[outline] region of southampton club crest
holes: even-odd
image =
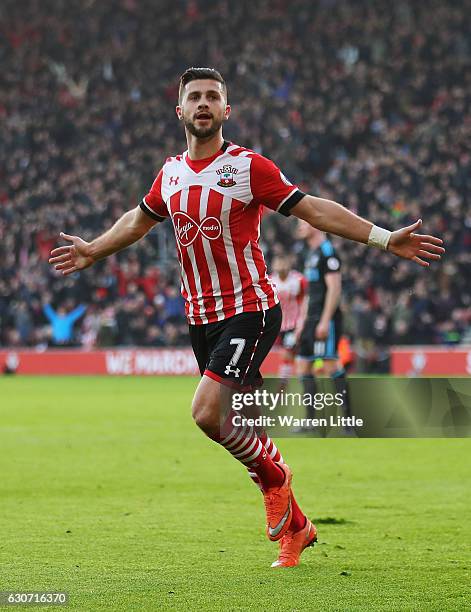
[[[225,165],[216,171],[220,178],[220,179],[216,184],[222,187],[231,187],[237,184],[234,179],[234,175],[238,174],[238,170],[230,165]]]

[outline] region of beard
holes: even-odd
[[[200,128],[196,127],[195,123],[188,119],[184,118],[184,124],[186,128],[190,133],[196,137],[201,139],[208,138],[212,136],[218,132],[222,125],[222,119],[218,120],[213,117],[212,124],[208,127]]]

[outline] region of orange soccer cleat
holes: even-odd
[[[294,532],[289,530],[280,542],[280,553],[278,559],[272,563],[272,567],[294,567],[299,565],[300,557],[306,547],[313,546],[317,539],[317,528],[306,518],[306,524],[300,531]]]
[[[280,486],[267,489],[264,493],[264,499],[267,521],[267,536],[272,541],[278,541],[283,537],[289,528],[292,516],[291,491],[291,486],[292,474],[290,468],[284,463],[275,463],[284,472],[285,476],[284,483]]]

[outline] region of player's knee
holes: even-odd
[[[218,407],[214,405],[214,403],[210,401],[199,400],[193,400],[192,411],[192,416],[197,426],[207,435],[211,437],[216,436],[219,430],[219,414]]]
[[[324,360],[324,371],[327,376],[332,376],[338,369],[337,365],[337,361],[333,360]]]
[[[312,366],[311,362],[303,360],[299,360],[297,363],[297,375],[301,377],[312,374]]]

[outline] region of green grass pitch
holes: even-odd
[[[278,445],[294,471],[294,487],[301,505],[319,525],[319,544],[305,552],[301,567],[290,570],[272,570],[269,565],[276,557],[276,545],[265,539],[263,506],[260,493],[229,454],[199,433],[189,413],[195,378],[68,378],[2,377],[0,385],[0,591],[64,590],[70,592],[69,610],[258,610],[262,611],[329,610],[355,611],[374,610],[462,610],[470,608],[470,561],[469,473],[470,441],[461,439],[404,440],[310,439],[281,439]]]

